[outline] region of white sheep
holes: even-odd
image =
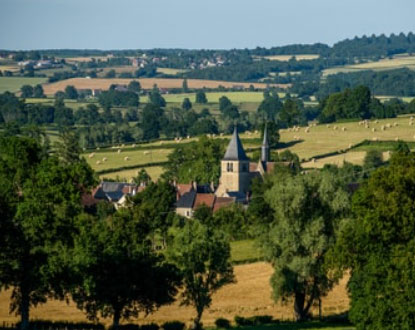
[[[373,137],[372,140],[374,141],[378,141],[378,138],[377,137]]]
[[[133,144],[132,147],[135,148],[136,146],[136,144]]]
[[[96,155],[94,153],[90,153],[92,154],[88,154],[90,155],[87,157],[92,158]]]
[[[335,126],[334,125],[333,130],[337,130],[338,128],[339,127]]]
[[[126,161],[130,160],[130,159],[127,155],[125,158],[124,156],[124,161]]]
[[[328,128],[330,128],[330,125],[328,124],[325,126]]]
[[[397,137],[395,137],[395,141],[399,141],[399,138]]]
[[[102,161],[105,162],[107,161],[107,157],[103,157]]]
[[[391,128],[392,125],[389,123],[387,123],[386,126],[387,128]]]
[[[372,132],[376,132],[376,128],[372,128]]]
[[[342,127],[342,131],[346,131],[347,130],[346,127]]]
[[[150,152],[148,151],[144,151],[143,155],[144,154],[145,155],[149,155]]]
[[[385,130],[385,126],[383,124],[381,127],[382,132],[383,131]]]
[[[96,165],[100,165],[101,163],[102,162],[98,160],[97,162],[96,160]]]
[[[118,149],[117,153],[118,152],[119,155],[121,153],[121,149]]]
[[[394,122],[394,127],[397,127],[398,125],[398,123],[396,122]]]
[[[305,133],[309,133],[310,130],[308,126],[306,129],[305,127]]]

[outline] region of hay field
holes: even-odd
[[[5,71],[18,72],[20,70],[19,66],[15,65],[0,64],[0,71],[4,72]]]
[[[96,78],[98,79],[80,78],[72,78],[70,79],[64,80],[49,84],[44,84],[43,86],[45,94],[49,95],[53,95],[58,91],[64,91],[66,86],[71,85],[78,89],[99,89],[108,90],[111,84],[116,84],[127,85],[130,81],[135,80],[139,81],[143,89],[152,89],[155,83],[160,88],[182,88],[183,79],[152,78],[130,79],[104,79]],[[251,85],[258,89],[265,89],[268,84],[256,83],[245,83],[224,81],[188,79],[188,87],[193,89],[210,88],[217,88],[220,86],[227,88],[231,88],[235,86],[243,86],[243,88],[247,88]],[[273,86],[284,88],[290,87],[288,84],[274,84]]]
[[[291,55],[281,55],[261,56],[255,56],[255,58],[262,58],[267,59],[273,61],[289,61],[293,56],[297,61],[304,60],[312,60],[316,59],[320,57],[320,55],[316,54],[293,54]]]
[[[109,58],[113,56],[90,56],[88,57],[70,57],[64,58],[66,62],[70,63],[83,62],[88,62],[92,61],[92,59],[103,61],[107,61],[108,59]]]
[[[206,96],[209,103],[219,103],[219,99],[223,96],[228,97],[233,103],[250,102],[254,103],[258,103],[262,102],[263,98],[263,92],[250,92],[206,92]],[[195,103],[196,93],[184,93],[182,94],[167,94],[163,95],[163,96],[167,103],[182,103],[185,98],[189,98],[192,103]],[[148,102],[148,96],[144,96],[140,98],[140,102],[144,103]],[[284,97],[286,93],[278,93],[279,97]]]
[[[160,73],[170,75],[175,75],[189,71],[184,69],[166,68],[159,68],[161,67],[157,68],[157,73]]]
[[[132,179],[130,178],[136,177],[141,168],[137,168],[137,169],[126,170],[122,171],[118,171],[100,175],[100,179],[108,178],[112,179],[116,179],[118,177],[122,179],[124,179],[128,182]],[[163,172],[163,168],[159,166],[149,166],[144,168],[146,171],[150,176],[152,180],[153,181],[157,181],[160,177]]]
[[[289,143],[296,143],[287,149],[298,154],[301,159],[308,159],[314,156],[328,153],[340,150],[347,150],[350,146],[358,143],[364,140],[391,140],[400,139],[406,141],[415,141],[415,125],[409,126],[409,117],[394,118],[378,120],[377,124],[373,119],[369,124],[369,129],[357,122],[337,123],[326,125],[324,124],[311,127],[308,133],[305,132],[305,127],[301,127],[297,132],[292,129],[288,129],[280,130],[281,142]],[[381,127],[388,124],[391,126],[382,132]],[[394,122],[398,125],[394,128]],[[345,131],[341,130],[344,126]],[[337,126],[337,130],[333,129]],[[375,129],[374,133],[371,129]]]
[[[367,70],[376,70],[374,71],[389,70],[403,68],[415,69],[415,56],[396,56],[391,59],[382,59],[378,61],[374,61],[366,63],[362,63],[330,68],[323,71],[323,77],[325,76],[342,72],[351,72]]]
[[[325,164],[330,164],[340,166],[342,166],[344,162],[347,162],[358,165],[363,165],[364,159],[366,155],[366,151],[352,151],[339,155],[331,156],[302,163],[301,166],[304,168],[323,168]],[[383,160],[386,161],[390,158],[390,152],[383,152]]]
[[[30,85],[34,86],[38,84],[42,84],[47,81],[47,78],[39,77],[34,77],[30,78],[26,77],[0,77],[0,93],[7,91],[15,93],[20,91],[20,88],[24,85]]]
[[[224,287],[214,295],[211,307],[204,312],[202,322],[207,326],[212,326],[215,320],[220,317],[231,319],[236,315],[244,316],[263,315],[271,315],[278,319],[288,320],[293,318],[293,305],[291,301],[287,306],[272,302],[269,280],[273,272],[272,267],[263,261],[257,263],[235,266],[234,271],[237,282]],[[72,301],[68,306],[65,302],[50,300],[49,302],[31,310],[32,319],[66,320],[71,321],[86,321],[84,314],[76,309]],[[171,305],[163,307],[153,314],[146,317],[140,316],[138,320],[139,324],[154,322],[161,323],[172,320],[178,320],[189,324],[195,313],[191,307],[180,307],[178,302]],[[349,301],[346,290],[346,284],[349,276],[345,276],[340,282],[328,295],[322,299],[323,316],[347,311],[349,307]],[[8,306],[10,291],[2,291],[0,295],[0,320],[8,322],[16,322],[17,318],[8,314]],[[106,319],[100,321],[109,326],[111,320]],[[312,312],[317,315],[316,307]]]
[[[139,150],[134,150],[126,148],[114,148],[113,150],[109,150],[104,152],[93,152],[83,155],[87,161],[95,171],[99,171],[112,168],[119,168],[124,166],[128,166],[167,161],[167,156],[171,153],[173,149]],[[90,157],[92,153],[95,156]],[[117,150],[121,150],[120,154]],[[106,157],[106,161],[102,160]],[[128,157],[128,160],[125,158]]]

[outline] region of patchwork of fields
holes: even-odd
[[[46,82],[48,78],[39,77],[35,77],[31,78],[27,77],[0,77],[0,93],[3,93],[7,91],[14,93],[19,92],[21,87],[24,85],[30,85],[34,86],[38,84],[42,84]]]

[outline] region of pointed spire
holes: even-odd
[[[261,147],[261,161],[264,162],[268,162],[269,160],[269,148],[268,139],[267,128],[267,124],[265,124],[264,132],[263,143]]]
[[[248,159],[244,151],[244,149],[241,141],[240,140],[237,129],[237,126],[235,125],[233,134],[230,142],[228,146],[224,157],[223,160],[248,160]]]

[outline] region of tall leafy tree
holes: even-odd
[[[205,92],[201,90],[199,90],[198,92],[197,90],[196,97],[196,103],[201,104],[206,104],[208,102]]]
[[[188,219],[182,229],[175,233],[172,244],[168,251],[169,258],[180,270],[183,277],[183,291],[181,292],[182,304],[194,306],[196,310],[195,326],[196,330],[201,328],[201,320],[204,309],[210,306],[212,299],[212,294],[225,285],[235,281],[232,266],[230,262],[230,247],[229,242],[221,232],[213,229],[209,224],[212,216],[211,211],[204,207],[202,207],[195,212],[198,219]]]
[[[0,250],[0,288],[12,287],[11,310],[19,314],[21,318],[21,328],[28,329],[30,307],[45,302],[48,297],[52,296],[63,299],[66,270],[62,261],[64,247],[71,246],[73,239],[75,217],[82,211],[81,200],[81,195],[95,184],[91,169],[86,163],[66,164],[61,163],[58,159],[42,152],[41,148],[33,139],[14,137],[0,137],[0,178],[5,185],[0,191],[0,202],[7,203],[5,210],[6,217],[2,217],[2,239],[4,244]]]
[[[155,106],[160,107],[164,107],[166,106],[166,102],[164,98],[162,97],[158,88],[157,85],[154,85],[152,90],[150,91],[149,98],[150,103]]]
[[[182,104],[182,109],[188,111],[186,110],[190,110],[192,108],[192,104],[190,100],[188,99],[190,98],[184,98]]]
[[[146,314],[163,305],[173,302],[180,282],[180,277],[176,268],[165,262],[162,255],[153,252],[147,239],[148,231],[147,223],[143,222],[143,217],[135,216],[128,210],[124,209],[105,219],[98,220],[90,216],[81,216],[79,222],[79,234],[76,238],[73,251],[73,264],[75,283],[70,292],[78,308],[85,311],[89,319],[96,320],[99,314],[104,317],[112,316],[113,320],[112,328],[117,329],[121,319],[128,319],[133,316],[138,316],[139,312]]]
[[[348,286],[351,301],[349,315],[350,320],[356,325],[357,329],[411,329],[415,327],[415,262],[414,258],[415,240],[415,189],[415,155],[398,153],[393,155],[390,161],[390,166],[380,168],[373,173],[368,180],[354,195],[352,205],[353,217],[344,227],[334,250],[333,261],[340,266],[340,271],[349,270],[351,275]]]
[[[272,222],[265,222],[261,231],[260,242],[264,249],[265,255],[275,268],[271,279],[272,295],[276,301],[280,300],[284,301],[292,297],[294,301],[294,314],[297,321],[306,319],[313,302],[328,292],[334,282],[329,277],[324,265],[326,253],[335,242],[335,233],[342,218],[347,215],[349,207],[349,197],[336,177],[330,173],[324,172],[313,172],[306,175],[294,175],[286,173],[272,177],[272,186],[264,193],[265,201],[274,212]]]

